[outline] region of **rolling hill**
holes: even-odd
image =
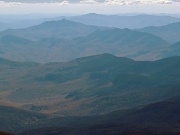
[[[179,126],[180,115],[179,114],[180,110],[179,105],[180,105],[179,98],[180,97],[176,97],[171,99],[151,104],[148,105],[141,108],[138,108],[129,110],[117,111],[106,115],[87,117],[73,117],[69,118],[65,117],[63,122],[61,118],[52,119],[47,123],[54,125],[59,125],[59,129],[58,127],[50,127],[38,129],[26,132],[21,135],[29,135],[33,134],[36,135],[40,135],[51,134],[56,135],[60,134],[65,135],[87,135],[91,134],[96,135],[107,135],[111,134],[116,135],[116,134],[123,135],[167,135],[171,134],[172,135],[176,135],[180,133]],[[66,120],[65,124],[62,123]]]
[[[162,52],[160,57],[164,57],[165,59],[165,57],[176,56],[180,56],[180,42],[178,42],[174,44],[169,47],[164,49]]]
[[[50,134],[57,135],[61,134],[66,135],[76,134],[81,135],[97,134],[99,135],[103,134],[107,135],[111,134],[130,135],[166,135],[170,134],[172,135],[176,135],[180,133],[179,126],[179,122],[180,118],[179,113],[180,109],[179,107],[180,103],[179,96],[169,99],[132,109],[124,110],[119,110],[103,115],[90,116],[68,117],[50,116],[33,112],[5,106],[0,106],[1,112],[1,118],[0,116],[1,124],[1,130],[17,134],[26,135],[43,135]]]
[[[110,54],[101,54],[92,56],[80,58],[68,62],[60,63],[57,62],[53,63],[42,64],[26,62],[15,62],[4,59],[0,59],[0,81],[1,85],[0,92],[0,130],[11,133],[37,134],[41,135],[46,133],[61,134],[99,134],[111,133],[122,134],[147,134],[162,135],[170,134],[174,135],[179,133],[179,111],[180,63],[180,56],[166,58],[156,61],[135,61],[131,59],[122,57],[117,57]]]
[[[118,109],[125,109],[143,105],[150,103],[155,102],[178,95],[179,95],[179,66],[179,57],[173,57],[156,61],[146,61],[144,62],[136,61],[126,58],[121,58],[108,54],[102,54],[78,59],[65,63],[53,63],[43,64],[27,67],[12,68],[10,65],[9,69],[2,65],[1,68],[3,68],[0,73],[1,75],[0,79],[2,84],[1,87],[1,99],[3,104],[11,104],[18,107],[48,114],[53,114],[66,116],[73,115],[92,115],[108,113]]]
[[[168,43],[160,38],[150,34],[137,32],[127,29],[112,29],[108,30],[105,30],[97,31],[91,34],[84,38],[78,38],[74,41],[72,42],[77,42],[77,49],[81,50],[82,47],[83,49],[84,50],[80,52],[84,54],[80,56],[82,57],[85,55],[99,54],[102,53],[109,53],[113,54],[117,56],[126,57],[136,59],[136,58],[143,60],[151,59],[157,59],[157,56],[153,56],[146,58],[142,56],[145,55],[155,50],[156,50],[167,47]],[[140,58],[137,57],[142,57]]]
[[[17,133],[23,130],[25,131],[25,127],[26,129],[28,126],[29,130],[31,125],[32,125],[39,127],[36,124],[40,121],[47,118],[49,116],[43,115],[45,114],[40,114],[33,112],[23,110],[6,106],[0,106],[0,113],[1,111],[0,120],[0,131],[5,131],[9,133]],[[0,132],[1,135],[7,135],[2,132],[2,133]],[[12,134],[6,134],[9,135],[11,135]]]
[[[180,32],[180,22],[176,22],[176,23],[169,24],[164,26],[154,27],[155,26],[149,27],[147,27],[140,29],[137,30],[140,31],[153,34],[154,35],[156,35],[169,42],[170,43],[175,43],[180,41],[180,36],[179,38]]]

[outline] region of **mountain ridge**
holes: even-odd
[[[59,21],[52,21],[44,23],[40,25],[31,27],[26,29],[22,29],[14,30],[11,32],[5,31],[0,33],[1,37],[0,40],[0,49],[1,50],[0,56],[12,60],[27,61],[31,61],[44,63],[51,62],[62,62],[71,60],[75,58],[93,55],[104,53],[110,53],[117,56],[121,56],[126,57],[133,58],[137,60],[154,60],[159,59],[158,54],[154,55],[148,55],[148,58],[146,55],[165,47],[168,47],[169,45],[166,41],[158,37],[151,34],[139,32],[128,29],[109,28],[90,26],[65,20]],[[68,23],[78,25],[78,27],[71,26],[70,28]],[[53,24],[55,23],[63,24],[59,26]],[[68,27],[63,27],[62,25],[68,25]],[[51,25],[51,27],[47,27],[46,25]],[[35,37],[36,41],[31,38]],[[68,33],[69,37],[66,36]]]
[[[5,67],[1,66],[2,70],[1,69],[2,91],[2,100],[9,101],[13,103],[18,103],[21,108],[32,110],[36,110],[43,113],[69,116],[72,115],[90,115],[103,114],[118,109],[125,109],[154,102],[175,96],[180,94],[178,90],[179,84],[179,66],[180,57],[173,57],[155,61],[136,61],[126,58],[119,58],[109,54],[101,54],[77,59],[64,63],[53,63],[41,64],[33,66],[22,66],[15,68],[12,66]],[[6,74],[7,70],[10,74]]]
[[[84,15],[66,18],[73,21],[80,22],[86,24],[94,25],[99,26],[113,27],[122,28],[128,28],[130,29],[141,28],[149,26],[160,26],[180,21],[179,18],[175,18],[170,16],[152,15],[138,15],[130,16],[112,15],[107,15],[95,14],[92,13]]]
[[[64,37],[62,38],[77,37],[86,34],[90,33],[97,29],[104,29],[103,27],[99,27],[87,25],[75,22],[70,21],[65,19],[61,19],[63,20],[51,21],[44,22],[38,25],[32,26],[27,28],[15,29],[10,29],[0,32],[0,35],[10,35],[14,34],[23,38],[26,38],[32,40],[36,40],[40,38],[51,37]],[[70,32],[67,31],[69,30]],[[35,35],[33,34],[36,33]],[[80,30],[82,31],[79,31]]]
[[[139,31],[150,33],[158,36],[162,38],[170,43],[174,43],[180,41],[180,38],[178,36],[180,33],[180,22],[175,22],[177,23],[168,24],[164,26],[154,27],[155,26],[150,27],[146,27],[141,29],[136,29]]]

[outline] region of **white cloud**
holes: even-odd
[[[13,2],[5,2],[2,0],[0,0],[0,14],[14,14],[18,13],[19,14],[40,13],[60,13],[65,14],[63,13],[76,14],[83,14],[90,13],[109,14],[113,14],[134,13],[146,13],[150,14],[153,13],[166,13],[171,14],[169,13],[176,14],[180,14],[180,2],[173,2],[170,0],[107,0],[104,2],[101,0],[81,0],[77,3],[73,3],[72,0],[58,0],[58,2],[54,0],[51,2],[47,1],[43,3],[39,1],[38,3],[20,3],[20,1],[12,3]],[[180,0],[176,0],[176,1],[180,1]],[[168,4],[171,3],[173,4]]]
[[[94,0],[83,0],[79,2],[81,3],[79,4],[97,4],[100,3]]]
[[[69,1],[65,0],[61,2],[60,1],[59,5],[69,5],[70,4]]]
[[[4,1],[6,0],[1,0],[0,3],[0,5],[6,4],[7,5],[19,5],[25,3],[29,3],[33,4],[32,3],[36,4],[40,3],[49,4],[56,4],[63,5],[76,4],[80,3],[78,4],[98,4],[103,3],[101,4],[105,3],[107,5],[128,5],[143,4],[147,4],[145,5],[152,4],[170,4],[174,2],[180,2],[180,0],[103,0],[105,1],[101,0],[8,0]]]
[[[170,4],[174,1],[170,0],[106,0],[105,3],[105,4],[110,5],[126,5],[141,4]]]
[[[5,2],[4,1],[0,1],[0,4],[4,4]]]
[[[17,2],[10,2],[0,1],[0,5],[21,5],[23,3]]]
[[[65,0],[61,2],[56,2],[50,1],[52,2],[47,2],[41,3],[43,2],[32,3],[28,3],[14,2],[10,2],[0,1],[0,6],[4,6],[15,5],[26,5],[24,4],[33,5],[41,5],[39,6],[44,5],[69,5],[70,4],[69,1]]]
[[[10,2],[7,4],[12,5],[21,5],[23,3],[17,2]]]

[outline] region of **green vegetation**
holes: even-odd
[[[26,127],[31,128],[31,125],[35,126],[33,127],[38,127],[38,122],[42,120],[47,118],[47,115],[35,113],[36,112],[27,111],[20,109],[10,107],[6,106],[0,106],[0,113],[1,111],[0,120],[0,131],[4,131],[10,133],[18,133],[25,129]]]
[[[102,54],[93,56],[75,59],[75,60],[65,63],[60,63],[38,64],[18,62],[13,62],[2,59],[3,63],[0,67],[2,69],[1,74],[2,84],[1,89],[4,91],[9,90],[11,91],[2,98],[4,99],[13,102],[22,104],[22,108],[32,103],[33,106],[26,107],[26,109],[49,113],[54,112],[51,114],[62,115],[91,115],[108,113],[115,110],[131,108],[163,100],[180,94],[179,90],[180,78],[180,57],[172,57],[156,61],[134,61],[130,59],[118,57],[108,54]]]
[[[108,135],[111,133],[115,134],[130,135],[169,135],[167,134],[175,135],[180,133],[179,123],[180,115],[180,97],[179,96],[170,99],[140,107],[132,109],[126,110],[116,111],[105,115],[89,116],[81,117],[83,116],[75,117],[53,117],[35,113],[13,108],[5,107],[0,107],[3,111],[2,110],[3,117],[0,117],[0,120],[3,120],[5,125],[10,120],[12,121],[4,127],[4,130],[8,130],[14,133],[20,133],[23,135],[41,135],[50,134],[57,135],[61,134],[65,135],[69,135],[73,134],[78,135],[85,135],[90,133],[94,135]],[[21,126],[20,123],[24,123]]]

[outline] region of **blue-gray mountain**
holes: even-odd
[[[167,41],[170,43],[175,43],[179,41],[180,41],[180,22],[176,22],[178,23],[174,23],[163,26],[157,27],[148,27],[140,29],[136,29],[139,31],[153,34],[154,35],[158,36]]]
[[[72,22],[64,19],[59,21],[49,21],[36,26],[31,27],[23,29],[12,30],[12,29],[7,30],[0,33],[0,56],[7,59],[12,60],[25,61],[44,62],[51,62],[66,61],[71,60],[75,58],[103,53],[110,53],[119,56],[127,57],[132,58],[138,60],[154,60],[162,58],[162,56],[166,56],[163,50],[169,48],[170,44],[165,40],[157,36],[150,34],[127,29],[123,29],[103,27],[94,26],[81,24],[82,23]]]
[[[141,28],[151,26],[161,26],[166,25],[171,23],[180,22],[180,18],[176,17],[172,17],[172,15],[164,14],[166,15],[136,15],[134,14],[130,15],[126,14],[118,15],[105,15],[90,13],[92,14],[90,14],[75,16],[63,14],[24,14],[20,15],[16,14],[10,15],[0,15],[1,20],[0,31],[8,29],[11,29],[24,28],[40,24],[47,21],[51,21],[60,20],[64,18],[65,18],[72,21],[78,22],[89,25],[102,26],[110,27],[125,28],[133,29],[137,28]]]
[[[131,29],[140,28],[151,26],[161,26],[166,25],[171,23],[180,22],[180,18],[177,18],[166,15],[165,16],[157,15],[134,15],[130,16],[122,15],[105,15],[90,13],[91,14],[81,15],[83,16],[68,17],[69,20],[73,21],[78,22],[89,25],[102,26],[110,27],[123,28],[127,28]]]

